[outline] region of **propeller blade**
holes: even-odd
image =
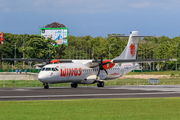
[[[111,63],[112,62],[107,62],[105,63],[101,64],[104,65]]]
[[[101,56],[101,65],[103,60],[103,59],[105,51],[104,50]]]
[[[47,61],[46,61],[44,56],[42,57],[45,63],[47,64]]]
[[[105,52],[105,51],[103,51],[102,55],[104,58]]]
[[[52,53],[51,55],[50,53],[49,58],[49,63],[47,64],[50,64],[51,60]]]
[[[100,68],[98,71],[97,77],[96,75],[96,80],[98,77],[100,72]]]
[[[95,61],[97,61],[97,60],[94,55],[93,53],[92,56]]]
[[[104,67],[102,67],[103,69],[106,73],[109,78],[109,75],[107,71]]]

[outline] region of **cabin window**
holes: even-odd
[[[51,68],[46,68],[46,71],[51,71]]]
[[[46,69],[44,68],[43,67],[41,71],[44,71]]]
[[[52,68],[52,71],[56,71],[55,68]]]
[[[59,71],[57,70],[59,69],[55,68],[56,71]]]

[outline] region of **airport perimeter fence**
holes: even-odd
[[[42,70],[40,69],[0,69],[0,72],[27,72],[38,73]]]
[[[159,72],[170,71],[174,71],[172,70],[132,70],[132,72]]]

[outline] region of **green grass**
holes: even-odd
[[[132,99],[87,99],[73,100],[41,101],[6,101],[0,102],[0,119],[5,120],[42,120],[46,119],[51,120],[180,120],[180,98],[140,98],[142,99],[136,98]]]

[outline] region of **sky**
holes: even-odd
[[[40,28],[54,22],[57,22],[65,25],[69,30],[69,35],[80,36],[84,36],[89,35],[93,37],[101,36],[103,37],[107,37],[107,34],[112,34],[112,33],[129,35],[131,31],[139,31],[139,35],[153,35],[162,36],[164,35],[171,38],[176,37],[180,35],[180,0],[0,0],[0,31],[3,31],[4,33],[21,34],[40,34]]]

